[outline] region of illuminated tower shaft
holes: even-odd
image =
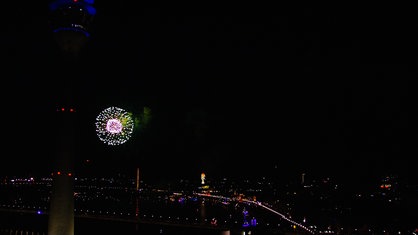
[[[74,235],[74,211],[73,168],[73,163],[75,155],[75,147],[74,143],[75,135],[74,130],[75,114],[64,108],[64,110],[58,110],[57,117],[58,115],[56,130],[57,142],[56,159],[54,164],[52,192],[49,211],[48,232],[49,235]]]
[[[55,77],[56,86],[54,90],[58,92],[54,98],[57,102],[57,113],[55,135],[57,137],[56,148],[56,156],[52,172],[53,176],[52,191],[50,202],[48,226],[48,235],[74,235],[74,182],[73,177],[74,159],[76,156],[76,111],[72,105],[76,99],[74,89],[77,83],[74,79],[78,77],[76,63],[82,47],[87,42],[88,34],[87,27],[96,11],[92,6],[94,0],[54,0],[49,5],[51,16],[51,24],[54,38],[62,54],[62,62]]]
[[[78,120],[77,115],[78,111],[74,105],[76,99],[74,94],[76,94],[75,88],[76,82],[72,79],[79,73],[76,69],[77,62],[72,58],[68,58],[64,55],[63,57],[59,57],[60,61],[66,62],[62,66],[56,65],[58,81],[56,81],[57,91],[54,98],[57,102],[55,107],[56,117],[54,121],[55,125],[56,146],[54,163],[52,171],[53,176],[52,187],[52,192],[50,202],[48,228],[48,235],[74,235],[74,176],[74,162],[77,155],[77,146],[76,142],[77,138],[77,124]],[[66,67],[71,66],[71,71]]]

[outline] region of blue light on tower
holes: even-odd
[[[67,31],[71,31],[83,33],[87,37],[89,36],[88,27],[93,17],[96,13],[96,10],[93,6],[94,0],[55,0],[49,4],[49,9],[52,15],[53,32]]]
[[[64,9],[70,7],[77,7],[80,9],[86,10],[90,15],[94,15],[96,14],[96,10],[93,6],[94,0],[57,0],[50,3],[49,6],[50,11],[54,11],[60,9]]]

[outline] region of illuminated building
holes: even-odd
[[[205,183],[206,176],[205,173],[202,172],[201,175],[201,184],[204,185]]]
[[[211,191],[209,186],[206,182],[206,174],[202,172],[200,176],[201,182],[201,186],[199,188],[201,191],[201,193],[210,193]]]

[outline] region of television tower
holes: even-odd
[[[57,138],[55,160],[52,172],[52,193],[50,199],[48,225],[48,235],[74,235],[74,181],[73,162],[76,155],[75,147],[76,132],[76,118],[77,110],[74,103],[75,98],[74,85],[74,81],[77,76],[77,66],[74,65],[80,54],[82,48],[88,40],[89,36],[88,28],[95,14],[95,10],[93,6],[93,0],[56,0],[49,3],[50,23],[54,39],[57,44],[62,56],[56,59],[63,59],[62,63],[65,70],[61,72],[57,76],[55,87],[57,104],[56,110],[57,114],[55,133]]]

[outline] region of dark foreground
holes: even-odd
[[[228,234],[232,235],[245,234],[261,235],[278,234],[270,231],[254,231],[235,230],[227,231],[216,228],[198,228],[198,227],[169,224],[142,222],[135,223],[131,222],[103,219],[99,219],[76,217],[75,220],[75,234],[78,235],[101,234],[107,234],[136,235],[140,234],[145,235],[163,234],[168,235],[211,235]],[[34,213],[4,212],[0,212],[0,235],[9,234],[47,235],[47,228],[48,216],[44,214],[39,215]]]

